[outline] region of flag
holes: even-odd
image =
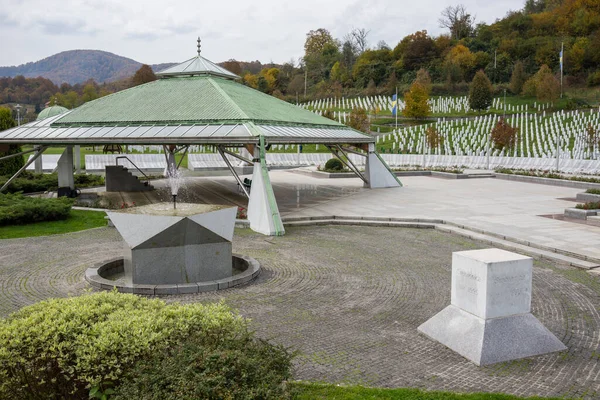
[[[394,117],[397,113],[397,94],[394,94],[392,98],[392,104],[393,108],[392,111],[392,115],[394,115]]]
[[[560,65],[560,69],[562,72],[563,68],[563,50],[561,50],[559,54]]]

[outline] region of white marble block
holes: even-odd
[[[530,312],[533,258],[498,249],[493,248],[470,251],[454,252],[452,258],[451,304],[484,319],[494,318]]]
[[[480,250],[457,252],[453,253],[452,264],[451,304],[417,328],[420,332],[441,343],[478,365],[484,365],[565,350],[565,346],[530,313],[532,290],[532,258],[494,248]]]

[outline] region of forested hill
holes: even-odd
[[[92,79],[98,83],[111,82],[132,76],[143,65],[137,61],[108,52],[96,50],[72,50],[56,54],[39,61],[16,66],[0,67],[0,77],[14,77],[20,75],[33,78],[39,76],[49,79],[58,85],[64,82],[71,84],[81,83]],[[154,71],[163,69],[174,64],[163,64],[151,65]]]

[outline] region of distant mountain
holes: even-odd
[[[31,62],[18,66],[0,67],[0,77],[13,77],[19,75],[27,77],[36,77],[41,76],[49,79],[57,85],[66,82],[72,85],[92,79],[99,83],[110,82],[130,77],[142,66],[140,62],[108,52],[96,50],[72,50],[56,54],[36,62]],[[156,72],[174,65],[174,63],[164,63],[150,66]]]

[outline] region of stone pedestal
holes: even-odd
[[[478,365],[485,365],[564,350],[565,346],[530,313],[532,280],[532,258],[498,249],[479,250],[458,252],[453,253],[452,264],[451,304],[418,328],[420,332],[445,345]]]
[[[215,281],[232,276],[232,241],[237,207],[179,203],[177,209],[173,209],[173,203],[162,203],[153,205],[133,208],[115,212],[108,212],[109,218],[127,243],[124,261],[125,278],[134,284],[157,285]]]

